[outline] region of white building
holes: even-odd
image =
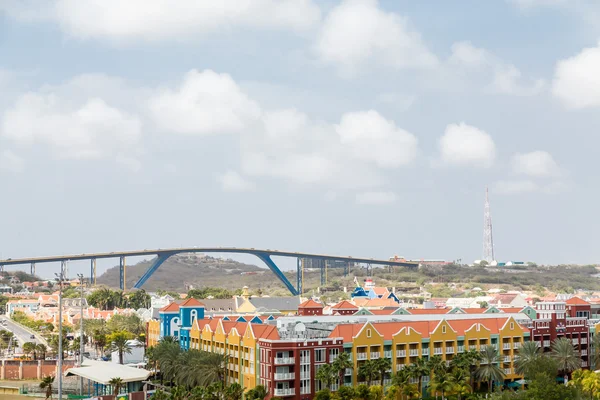
[[[137,340],[130,340],[127,342],[131,350],[131,354],[125,353],[123,355],[123,364],[135,364],[140,363],[144,361],[144,344]],[[112,352],[111,357],[112,363],[119,364],[119,352]]]

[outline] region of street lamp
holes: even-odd
[[[63,381],[62,377],[63,373],[63,354],[62,331],[62,327],[63,323],[62,318],[62,292],[65,266],[65,262],[63,260],[61,267],[61,273],[55,273],[59,286],[59,311],[58,316],[59,320],[58,335],[58,366],[57,370],[58,374],[58,399],[62,400],[62,385]]]
[[[83,312],[84,290],[84,274],[77,274],[79,280],[81,292],[80,301],[80,340],[79,363],[80,368],[83,362],[84,344],[84,321]],[[83,377],[80,377],[80,395],[83,396]]]

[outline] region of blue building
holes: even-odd
[[[190,298],[179,304],[174,302],[163,308],[159,311],[160,327],[160,338],[171,336],[179,340],[180,345],[182,349],[189,349],[190,343],[190,330],[194,323],[198,319],[204,319],[204,305],[196,299]]]

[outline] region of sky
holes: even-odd
[[[0,258],[188,246],[236,246],[382,258],[398,255],[413,259],[475,260],[482,258],[484,188],[489,187],[496,257],[500,261],[534,261],[540,263],[596,263],[599,238],[597,204],[599,196],[597,150],[600,145],[600,6],[596,0],[385,1],[379,0],[179,0],[176,7],[167,0],[0,0]]]

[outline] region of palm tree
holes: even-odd
[[[258,385],[251,389],[247,392],[246,393],[246,400],[264,400],[268,395],[269,394],[266,388],[262,385]]]
[[[119,357],[119,364],[124,364],[124,354],[131,354],[132,350],[131,346],[129,342],[133,336],[128,332],[124,331],[117,331],[109,335],[108,339],[110,343],[110,352],[117,352]]]
[[[224,383],[225,379],[225,368],[227,364],[228,360],[228,356],[226,355],[214,353],[203,352],[205,356],[203,363],[203,367],[201,371],[203,376],[202,384],[206,385],[217,382]]]
[[[350,369],[353,368],[353,363],[350,357],[350,353],[342,352],[338,356],[332,364],[335,371],[337,371],[339,378],[338,384],[340,388],[343,386],[345,373],[346,369]]]
[[[581,367],[581,359],[578,352],[575,349],[570,339],[564,338],[555,339],[551,346],[551,357],[557,362],[559,371],[561,374],[567,375],[571,372]]]
[[[23,353],[27,356],[35,351],[36,347],[36,344],[33,342],[25,342],[22,347]]]
[[[380,384],[383,388],[384,384],[385,377],[389,370],[391,370],[392,366],[391,360],[387,358],[383,357],[384,358],[379,358],[375,360],[374,361],[374,367],[378,372],[380,379]]]
[[[432,357],[431,357],[427,363],[430,372],[434,373],[434,374],[440,371],[445,371],[447,368],[445,361],[443,360],[441,356],[437,355]]]
[[[408,368],[404,368],[399,370],[398,370],[392,379],[392,387],[396,387],[400,393],[401,392],[402,392],[405,387],[405,386],[409,385],[411,375],[410,373],[410,369]]]
[[[459,400],[461,400],[461,395],[469,393],[473,390],[469,383],[470,379],[470,375],[469,371],[465,368],[453,367],[450,378],[453,387],[453,391],[457,394]]]
[[[225,400],[242,400],[244,391],[244,388],[238,383],[231,383],[225,390]]]
[[[422,394],[423,390],[422,380],[423,376],[427,376],[430,375],[431,371],[429,364],[426,360],[422,358],[418,358],[415,363],[411,364],[409,367],[410,377],[418,379],[418,385],[419,393]]]
[[[597,369],[600,368],[600,335],[597,334],[593,336],[591,351],[592,351],[591,358],[592,365],[593,369]]]
[[[45,360],[47,351],[48,351],[47,346],[44,344],[41,343],[36,345],[36,351],[40,359]]]
[[[377,371],[374,364],[371,360],[366,360],[363,364],[359,366],[358,371],[358,375],[364,378],[366,378],[367,386],[370,386],[372,381],[375,376],[377,372]]]
[[[337,372],[332,365],[328,364],[322,364],[319,368],[315,377],[323,384],[323,388],[330,389],[332,385],[335,381],[337,377]]]
[[[119,377],[114,377],[109,380],[108,383],[110,385],[113,387],[113,395],[116,396],[120,393],[120,390],[124,384],[123,380]]]
[[[503,381],[505,374],[503,370],[498,365],[500,357],[498,351],[493,346],[487,345],[481,352],[481,365],[477,369],[475,373],[476,376],[479,381],[486,381],[488,384],[488,390],[490,394],[492,390],[492,383],[495,381]]]
[[[516,359],[514,363],[515,367],[515,372],[520,375],[527,377],[529,377],[529,371],[532,366],[538,361],[541,356],[540,346],[538,348],[538,342],[533,341],[529,341],[524,343],[519,350]]]
[[[401,392],[403,396],[407,396],[405,397],[410,400],[411,399],[418,398],[419,396],[419,390],[416,384],[409,384],[404,386]]]
[[[47,377],[44,377],[39,385],[40,389],[45,389],[46,400],[47,399],[51,399],[52,397],[53,385],[54,381],[54,377],[50,376],[45,376]]]
[[[442,400],[445,398],[445,393],[449,391],[453,388],[452,376],[447,371],[443,370],[438,370],[434,375],[433,381],[431,382],[431,386],[434,392],[441,392],[442,396]]]

